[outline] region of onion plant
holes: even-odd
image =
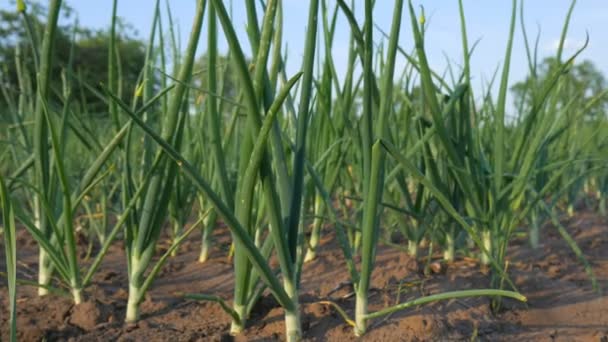
[[[49,100],[50,77],[53,54],[53,46],[62,0],[52,0],[49,5],[47,21],[43,37],[41,51],[37,54],[39,58],[36,85],[37,93],[34,112],[35,128],[34,127],[33,145],[35,157],[35,163],[36,185],[40,192],[36,198],[34,218],[36,226],[44,237],[50,239],[53,234],[43,210],[43,201],[49,202],[49,196],[51,192],[50,175],[51,164],[49,154],[48,132],[47,121],[45,117],[45,104]],[[52,268],[50,258],[44,249],[40,247],[39,259],[38,282],[43,285],[49,285],[52,274]],[[39,290],[39,295],[45,295],[47,292],[43,286]],[[33,50],[37,49],[36,42],[32,40]],[[68,230],[67,235],[74,234]],[[79,282],[75,279],[75,283]]]
[[[472,228],[462,218],[451,205],[441,190],[436,187],[421,175],[417,169],[386,140],[386,121],[392,110],[392,93],[394,68],[403,2],[398,0],[395,5],[393,23],[389,37],[389,45],[387,53],[387,61],[383,65],[380,90],[377,86],[372,66],[373,49],[372,32],[373,23],[372,14],[373,6],[372,1],[365,1],[365,15],[366,23],[361,33],[352,13],[344,2],[338,1],[341,7],[348,17],[358,45],[358,52],[363,62],[363,113],[361,119],[361,130],[364,207],[362,222],[361,268],[359,273],[353,272],[353,283],[356,294],[356,305],[354,327],[356,336],[365,333],[368,320],[409,305],[398,306],[373,313],[368,313],[368,298],[369,284],[374,261],[379,228],[380,206],[384,186],[385,149],[409,172],[433,192],[452,215],[463,223],[482,249],[481,241]],[[431,76],[425,56],[422,36],[411,3],[409,4],[410,12],[416,45],[419,55],[418,63],[425,93],[425,99],[432,102],[429,109],[434,118],[439,118],[441,114],[434,89],[431,85]],[[489,295],[492,290],[481,290],[479,291],[447,293],[439,297],[443,298],[453,296]],[[446,110],[451,110],[466,88],[457,88]],[[439,135],[445,134],[444,120],[438,120],[436,129]],[[514,292],[494,292],[494,295],[504,295],[522,299],[521,295]],[[379,114],[377,120],[372,119],[375,111]],[[494,261],[494,265],[501,270],[503,269]],[[383,96],[379,97],[380,92]]]
[[[20,184],[24,192],[35,196],[33,216],[20,207],[15,208],[15,215],[32,235],[39,245],[40,250],[38,282],[40,295],[47,295],[55,270],[62,281],[69,289],[76,305],[82,301],[82,289],[90,280],[91,274],[81,275],[76,246],[74,223],[75,213],[85,195],[108,173],[101,173],[102,169],[125,134],[126,128],[121,129],[117,133],[99,153],[77,183],[72,182],[65,163],[68,146],[73,136],[86,146],[92,146],[83,136],[76,133],[77,129],[71,121],[71,112],[72,94],[70,88],[72,78],[64,77],[60,106],[50,97],[50,73],[53,63],[52,56],[53,44],[61,1],[51,1],[41,49],[36,46],[34,38],[29,39],[35,54],[39,59],[36,64],[38,77],[34,87],[29,85],[25,76],[26,70],[20,69],[22,90],[37,88],[33,110],[32,164],[26,163],[20,172],[25,172],[32,166],[34,176],[31,182],[23,179],[11,179],[16,184]],[[16,124],[23,128],[24,117],[22,112],[15,114]],[[21,140],[25,142],[29,141],[29,130],[21,129]],[[22,102],[18,107],[19,111],[27,109]],[[71,71],[69,64],[66,71]],[[18,65],[24,66],[17,60]],[[103,257],[103,252],[98,257]]]
[[[455,186],[464,202],[459,214],[474,219],[469,223],[460,223],[474,241],[482,243],[477,245],[481,252],[481,262],[487,265],[491,263],[496,272],[492,278],[492,285],[499,288],[505,284],[514,287],[503,270],[506,249],[513,233],[520,223],[550,189],[563,170],[564,164],[560,163],[547,166],[539,164],[544,149],[556,140],[568,127],[566,115],[559,115],[556,121],[547,117],[556,113],[556,107],[550,107],[558,82],[572,60],[582,49],[550,74],[548,78],[534,90],[533,104],[528,113],[524,113],[520,129],[508,132],[505,118],[507,85],[509,76],[509,66],[518,2],[513,1],[511,25],[496,105],[487,105],[478,110],[462,85],[457,86],[443,109],[436,95],[436,85],[429,67],[424,46],[424,30],[412,19],[412,26],[415,37],[424,98],[439,138],[437,148],[445,151],[451,170],[435,183],[444,196],[450,193],[448,180]],[[530,196],[530,184],[533,178],[544,170],[555,171],[545,184]],[[466,83],[470,83],[469,66],[470,56],[466,36],[466,28],[463,23],[462,27],[465,68],[463,77]],[[448,126],[452,118],[458,118],[465,129],[463,135],[448,128],[460,125],[452,123]],[[472,127],[473,121],[485,117],[484,126],[475,132]],[[514,152],[508,157],[505,153],[508,138]],[[487,156],[486,146],[492,146],[491,156]],[[461,18],[464,22],[464,10],[460,5]],[[475,113],[476,117],[469,117],[470,112]],[[529,138],[533,131],[533,139]]]
[[[448,66],[444,73],[433,69],[427,54],[427,23],[424,12],[416,13],[411,1],[395,0],[390,30],[375,41],[374,0],[361,1],[364,23],[358,21],[354,3],[310,0],[301,67],[294,75],[287,75],[283,35],[283,1],[244,1],[248,41],[238,40],[237,27],[222,0],[198,0],[187,45],[182,52],[169,6],[161,17],[160,0],[156,1],[143,64],[135,89],[126,89],[121,67],[117,13],[118,0],[114,0],[108,40],[108,79],[101,92],[68,63],[58,66],[52,55],[62,0],[51,0],[43,36],[38,37],[22,2],[17,2],[27,30],[28,45],[15,50],[18,90],[15,94],[0,81],[0,93],[6,101],[7,143],[1,158],[16,166],[0,177],[0,202],[9,286],[11,341],[15,339],[16,258],[15,225],[18,220],[39,245],[39,295],[45,295],[59,283],[77,304],[85,300],[83,293],[116,238],[124,239],[129,288],[125,322],[136,322],[140,317],[140,305],[165,262],[190,233],[202,226],[200,262],[208,261],[215,225],[225,224],[231,232],[234,274],[232,303],[212,294],[189,294],[185,297],[216,302],[231,316],[230,334],[242,334],[259,298],[268,290],[284,311],[286,339],[293,342],[303,338],[299,294],[304,263],[317,257],[323,225],[333,228],[355,293],[353,317],[331,302],[359,337],[366,334],[370,321],[398,311],[441,300],[478,296],[489,296],[495,309],[504,297],[525,301],[507,274],[507,247],[526,223],[531,245],[540,246],[542,223],[549,219],[586,269],[595,288],[598,284],[584,253],[558,219],[584,193],[596,193],[599,213],[606,213],[608,130],[604,111],[591,117],[589,113],[608,97],[608,89],[590,96],[567,77],[585,46],[565,58],[564,47],[574,0],[566,16],[558,50],[547,70],[541,70],[536,44],[531,43],[526,31],[522,0],[519,15],[530,76],[522,87],[513,118],[507,116],[511,58],[518,17],[518,1],[513,0],[503,64],[477,97],[472,86],[471,60],[476,43],[469,44],[463,1],[459,1],[462,68]],[[491,289],[472,289],[434,294],[373,311],[369,309],[370,290],[380,235],[398,228],[408,241],[406,250],[414,259],[424,252],[423,241],[429,241],[429,259],[440,245],[445,261],[452,262],[459,253],[479,253],[480,264],[491,269]],[[75,83],[105,102],[110,129],[101,133],[77,112],[89,113],[86,95],[73,93]],[[346,19],[350,32],[347,58],[339,61],[332,51],[340,19]],[[99,247],[89,263],[81,258],[76,236],[80,232],[95,237]],[[407,30],[415,41],[410,53],[398,44]],[[171,239],[168,249],[158,256],[158,243],[166,231]],[[196,52],[203,33],[207,46],[197,70]],[[60,86],[52,80],[51,68],[64,68]],[[221,56],[219,40],[222,33],[230,51]],[[405,61],[403,72],[398,71],[399,57]],[[338,64],[345,65],[345,75],[338,74]],[[79,153],[78,165],[68,154]],[[184,230],[193,215],[197,220]],[[31,65],[23,56],[34,56]]]
[[[272,128],[269,139],[272,147],[268,153],[264,152],[259,166],[259,173],[266,212],[273,243],[279,260],[285,290],[294,307],[286,309],[285,319],[288,339],[301,337],[298,307],[299,268],[297,265],[302,261],[300,231],[300,212],[303,196],[302,191],[306,137],[315,47],[318,5],[318,1],[312,1],[310,5],[305,55],[303,65],[303,74],[292,173],[291,178],[287,173],[287,161],[283,153],[284,149],[276,121],[271,122]],[[237,184],[238,192],[235,204],[235,213],[240,222],[250,233],[250,237],[255,237],[257,230],[250,221],[252,197],[255,183],[248,172],[256,172],[251,162],[246,163],[253,148],[260,128],[260,109],[270,111],[275,103],[279,106],[282,102],[273,102],[274,92],[269,84],[270,78],[267,72],[273,30],[277,13],[278,1],[269,1],[266,5],[261,32],[258,27],[254,1],[246,2],[249,20],[249,33],[253,51],[256,55],[254,63],[253,78],[247,72],[242,48],[236,37],[233,26],[222,3],[213,1],[214,7],[231,49],[231,55],[236,71],[243,86],[243,94],[247,109],[247,133],[240,151],[239,174]],[[241,321],[233,322],[231,330],[234,334],[240,332],[256,298],[253,292],[255,281],[259,276],[252,274],[252,265],[248,259],[244,248],[240,248],[237,240],[235,258],[235,286],[234,307]],[[273,180],[271,165],[276,169],[275,177],[278,187]],[[272,43],[280,45],[280,40]],[[275,59],[274,64],[282,61]]]
[[[309,139],[308,159],[314,161],[314,168],[322,180],[324,189],[329,193],[333,193],[343,170],[347,147],[350,140],[347,133],[347,120],[338,113],[348,112],[349,96],[346,95],[346,88],[342,90],[337,76],[331,49],[336,29],[339,10],[336,6],[330,14],[325,1],[321,2],[323,35],[324,59],[322,63],[320,80],[316,82],[317,98],[315,106],[316,110],[311,114],[310,130],[316,134],[317,139]],[[310,181],[312,190],[308,192],[311,199],[313,220],[305,258],[305,262],[315,259],[317,250],[320,240],[321,230],[327,210],[322,194],[314,189],[314,181]],[[332,94],[340,94],[335,98]],[[351,66],[355,63],[349,63]],[[338,103],[334,104],[337,99]]]
[[[172,146],[128,109],[118,98],[114,97],[126,114],[162,147],[165,152],[179,165],[181,171],[190,177],[199,190],[205,194],[214,205],[216,210],[224,219],[233,233],[234,237],[246,252],[259,275],[276,297],[279,302],[286,310],[286,330],[296,339],[301,333],[297,318],[299,315],[294,310],[296,306],[295,302],[298,298],[291,298],[287,293],[270,267],[268,262],[247,232],[229,208],[212,188],[197,172],[196,168],[181,156]],[[252,158],[253,166],[249,168],[248,178],[253,178],[256,174],[251,168],[261,163],[265,144],[272,126],[272,121],[285,97],[286,92],[290,90],[301,75],[295,75],[279,94],[265,120],[253,150]],[[235,315],[235,319],[241,323],[239,315]]]
[[[207,68],[206,72],[207,89],[210,95],[205,98],[205,114],[201,119],[199,137],[208,137],[205,141],[199,141],[201,156],[205,154],[203,148],[208,147],[212,149],[212,162],[201,157],[202,169],[207,168],[206,177],[212,176],[218,184],[223,200],[231,206],[235,205],[234,200],[234,185],[230,179],[225,157],[225,146],[231,139],[222,140],[221,135],[223,126],[222,111],[225,103],[216,99],[215,94],[224,95],[223,87],[229,76],[218,72],[217,21],[214,7],[210,4],[208,13],[207,42]],[[199,261],[204,262],[208,256],[211,240],[211,233],[215,225],[217,215],[214,209],[204,224],[201,250]],[[198,205],[202,205],[206,202],[203,196],[199,196]],[[232,120],[235,124],[238,116],[234,111]],[[228,70],[228,66],[224,66],[222,70]],[[223,76],[218,81],[219,75]]]
[[[258,94],[263,93],[265,70],[274,17],[277,6],[277,1],[268,1],[253,78],[250,74],[240,45],[237,39],[232,24],[222,3],[218,1],[212,1],[211,5],[221,23],[230,46],[234,66],[244,87],[243,92],[247,110],[248,137],[241,147],[241,162],[246,163],[240,166],[238,193],[234,212],[184,158],[171,146],[167,140],[153,131],[121,104],[121,108],[161,146],[165,152],[171,155],[180,167],[206,195],[232,231],[236,244],[235,267],[236,277],[234,305],[232,309],[234,319],[232,331],[237,334],[243,327],[252,305],[246,302],[251,296],[252,287],[247,277],[262,279],[285,310],[286,333],[289,340],[298,340],[301,336],[301,330],[298,300],[299,274],[296,273],[297,265],[303,258],[299,231],[301,227],[299,218],[290,224],[288,220],[282,218],[280,204],[272,178],[271,161],[267,143],[275,123],[275,117],[280,110],[287,95],[301,75],[300,73],[287,82],[268,107],[267,114],[262,123],[261,108]],[[278,257],[283,281],[283,286],[270,268],[267,257],[262,254],[254,242],[255,230],[250,219],[252,198],[258,176],[264,200],[264,206],[270,226],[270,236]],[[304,81],[302,100],[307,104],[312,81],[312,61],[304,64]],[[293,189],[297,189],[298,178],[303,176],[303,155],[294,158]],[[298,217],[302,196],[299,190],[295,190],[291,199],[295,203],[290,207],[297,212],[288,217]],[[316,27],[317,2],[311,2],[310,28]],[[307,125],[308,105],[301,104],[300,113],[303,117],[301,125]],[[314,47],[315,30],[310,29],[309,34],[309,46]],[[305,128],[299,128],[304,130],[301,142],[296,139],[296,152],[299,146],[305,146]],[[255,270],[255,274],[250,273],[249,261]],[[246,260],[239,257],[241,252],[245,252]],[[296,231],[289,234],[291,228]],[[269,99],[274,97],[270,92]],[[280,163],[286,160],[274,161]],[[314,54],[314,49],[309,51]]]
[[[150,167],[150,179],[145,182],[146,186],[145,193],[141,202],[141,206],[137,211],[139,215],[132,215],[132,221],[126,227],[126,237],[125,242],[129,279],[129,296],[125,321],[130,322],[138,321],[140,315],[139,306],[155,276],[155,271],[148,275],[145,274],[151,262],[168,209],[170,197],[174,186],[178,170],[176,165],[168,160],[165,154],[159,151],[153,158]],[[180,65],[177,82],[171,92],[166,113],[162,119],[162,137],[170,142],[174,148],[179,149],[183,142],[184,129],[187,113],[181,110],[185,96],[188,90],[187,85],[190,81],[206,5],[206,1],[200,0],[197,4],[188,46]],[[123,196],[128,196],[131,187],[129,179],[124,180]],[[123,157],[125,167],[129,167],[130,158],[129,151],[125,150]],[[119,108],[110,109],[119,114]],[[115,89],[110,86],[109,90],[112,94]],[[116,101],[108,101],[117,107]]]
[[[16,332],[17,328],[16,323],[16,294],[17,288],[16,271],[17,267],[16,242],[16,228],[12,200],[5,183],[4,177],[0,173],[0,208],[2,213],[4,242],[5,258],[8,286],[9,320],[9,341],[16,342]]]

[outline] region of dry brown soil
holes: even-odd
[[[122,244],[118,242],[113,246],[94,280],[94,285],[86,290],[87,302],[74,307],[68,299],[56,296],[36,297],[34,287],[20,286],[18,296],[18,319],[19,341],[229,341],[233,339],[229,334],[230,319],[217,304],[183,299],[181,293],[201,293],[216,294],[230,300],[232,285],[232,267],[225,257],[230,236],[221,227],[215,234],[216,246],[209,261],[203,264],[197,263],[199,237],[194,235],[180,247],[179,254],[167,263],[142,306],[142,319],[137,325],[126,325],[122,322],[125,312],[127,280]],[[506,300],[503,310],[497,314],[490,312],[488,299],[482,298],[446,301],[404,311],[372,322],[368,333],[361,341],[449,341],[471,340],[496,341],[608,341],[608,297],[599,295],[593,291],[584,269],[553,227],[545,225],[540,249],[532,250],[524,239],[514,241],[509,251],[509,271],[520,292],[528,297],[527,305]],[[347,285],[349,279],[342,256],[331,231],[326,230],[318,258],[304,267],[301,296],[304,337],[305,341],[355,341],[352,330],[334,310],[319,301],[332,300],[352,315],[354,300]],[[425,276],[419,263],[394,247],[379,246],[370,302],[372,311],[395,303],[399,287],[401,301],[449,290],[483,288],[488,286],[488,277],[473,260],[461,257],[453,264],[443,265],[440,272]],[[564,218],[564,223],[590,261],[602,287],[608,289],[608,219],[583,211],[572,218]],[[244,335],[237,337],[237,341],[268,341],[283,340],[283,312],[269,295],[265,295],[255,309]],[[26,233],[19,232],[19,278],[33,279],[36,268],[36,245]],[[1,340],[7,340],[6,281],[1,278],[0,295],[2,306],[0,313]],[[4,252],[0,251],[0,269],[4,268]]]

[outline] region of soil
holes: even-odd
[[[18,292],[18,336],[20,341],[213,341],[282,341],[284,332],[283,313],[271,296],[266,293],[255,309],[242,336],[229,336],[230,318],[217,304],[184,299],[182,293],[203,293],[220,295],[229,301],[232,295],[232,266],[225,256],[230,240],[226,228],[218,228],[215,234],[215,247],[210,259],[203,264],[197,263],[200,237],[193,235],[180,248],[179,253],[166,264],[142,306],[142,318],[138,324],[124,325],[127,281],[125,258],[120,241],[113,245],[91,286],[85,290],[87,301],[77,306],[72,305],[70,299],[54,295],[37,297],[34,287],[20,286]],[[529,299],[527,304],[506,300],[500,313],[491,312],[488,298],[479,298],[445,301],[403,311],[372,322],[362,341],[449,341],[471,340],[494,341],[608,341],[608,297],[595,293],[581,264],[552,225],[543,228],[542,243],[538,249],[531,249],[524,237],[515,239],[508,252],[509,272],[519,291]],[[376,310],[395,303],[443,291],[489,287],[488,276],[473,259],[460,256],[450,265],[434,263],[433,271],[425,275],[421,262],[410,258],[401,250],[381,244],[378,249],[376,266],[372,283],[371,310]],[[301,295],[302,322],[305,341],[346,341],[355,340],[352,330],[334,309],[321,301],[333,301],[352,315],[354,303],[343,258],[331,231],[326,229],[317,259],[304,265]],[[563,222],[588,258],[602,288],[608,288],[608,220],[588,212],[581,212]],[[36,245],[25,232],[18,232],[19,279],[33,279],[37,268]],[[1,340],[7,340],[7,289],[3,280],[0,289],[0,315]],[[4,270],[4,253],[0,252],[0,269]]]

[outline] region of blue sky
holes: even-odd
[[[503,60],[508,32],[511,9],[511,1],[464,0],[470,44],[480,39],[472,60],[472,74],[475,79],[474,88],[479,89],[484,79],[488,80]],[[461,61],[460,23],[458,13],[458,0],[414,0],[417,11],[419,3],[424,5],[430,26],[427,32],[426,45],[431,65],[438,73],[445,70],[447,57],[457,66]],[[608,35],[603,34],[608,26],[608,0],[584,0],[578,2],[573,15],[566,44],[566,54],[574,52],[584,42],[586,30],[590,37],[590,44],[580,59],[592,60],[600,70],[608,76]],[[534,38],[540,26],[539,56],[549,56],[555,53],[565,15],[570,4],[570,0],[534,0],[525,2],[525,19],[529,37]],[[308,1],[298,0],[284,0],[284,42],[289,48],[288,73],[297,72],[301,61],[308,7]],[[112,0],[67,0],[76,11],[82,25],[97,28],[106,28],[110,23]],[[119,0],[118,14],[137,29],[140,37],[145,38],[148,34],[155,0]],[[189,32],[195,4],[194,0],[176,0],[169,2],[184,45]],[[512,65],[511,82],[523,79],[527,73],[527,65],[520,26],[518,22],[514,44]],[[349,31],[343,16],[338,24],[339,28],[332,48],[339,73],[346,63],[338,63],[346,59]],[[388,31],[391,21],[393,1],[381,0],[376,2],[374,17],[377,25]],[[243,45],[248,46],[245,34],[246,15],[240,0],[234,0],[233,15]],[[400,44],[408,52],[413,48],[408,17],[403,21]],[[359,20],[363,22],[361,12],[363,1],[356,1]],[[198,53],[203,53],[205,41],[203,36]],[[335,2],[330,0],[330,8]],[[379,32],[376,37],[381,38]]]

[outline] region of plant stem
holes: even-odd
[[[486,250],[488,253],[487,254],[482,252],[480,258],[481,264],[485,266],[489,265],[490,263],[490,256],[492,253],[492,235],[490,230],[484,230],[481,234],[483,245]]]
[[[300,341],[302,336],[300,315],[299,310],[299,305],[298,292],[297,288],[293,282],[287,278],[284,282],[284,287],[287,293],[294,304],[292,309],[285,309],[284,319],[285,323],[287,341],[294,342]]]
[[[235,336],[241,334],[244,329],[245,322],[246,316],[246,305],[239,304],[233,303],[233,308],[239,319],[240,320],[233,319],[231,323],[230,332],[231,335]]]
[[[211,239],[217,216],[215,210],[212,210],[209,214],[204,220],[202,232],[201,251],[198,259],[199,263],[203,263],[207,261],[210,251],[212,243],[212,239]]]
[[[416,258],[418,255],[418,242],[414,240],[408,240],[408,254],[413,257]]]
[[[357,292],[356,297],[355,319],[355,323],[354,334],[357,336],[361,336],[365,334],[366,330],[368,310],[368,300],[367,293]]]
[[[322,197],[319,193],[315,196],[315,200],[314,213],[315,217],[313,221],[313,225],[306,254],[303,262],[310,262],[316,258],[316,253],[320,240],[320,232],[323,221],[322,217],[324,205]]]
[[[42,193],[36,197],[36,218],[37,224],[36,226],[45,236],[50,237],[47,216],[43,213],[42,209],[40,196],[50,196],[50,160],[48,150],[49,145],[48,138],[49,138],[48,127],[44,112],[49,92],[53,58],[53,46],[62,0],[52,0],[49,5],[48,15],[42,43],[42,49],[40,55],[40,67],[37,71],[37,95],[35,107],[34,148],[36,156],[35,163],[35,168],[38,188]],[[40,250],[39,279],[42,285],[48,285],[51,279],[52,269],[45,252],[41,246]],[[41,291],[39,287],[39,295],[42,296],[49,293],[45,290]]]
[[[444,252],[444,260],[447,262],[452,262],[454,261],[455,253],[455,243],[454,238],[451,233],[450,231],[446,236],[446,246]]]
[[[129,293],[128,298],[126,315],[125,322],[129,323],[133,323],[138,321],[140,317],[139,299],[140,295],[140,287],[138,287],[134,284],[132,282],[129,286]]]
[[[82,291],[82,289],[80,288],[75,288],[75,286],[72,290],[72,294],[74,302],[75,305],[81,304],[83,300]]]
[[[540,224],[538,216],[538,211],[536,210],[532,210],[531,215],[532,215],[531,220],[531,225],[529,233],[529,236],[530,244],[533,249],[537,249],[539,247],[540,231]]]
[[[38,279],[38,283],[45,286],[50,284],[52,277],[52,272],[53,274],[52,268],[49,257],[46,251],[41,247],[39,251],[39,262]],[[38,296],[44,296],[49,294],[49,291],[47,287],[38,287]]]
[[[289,341],[297,342],[301,340],[300,317],[298,306],[297,305],[295,311],[285,311],[285,318],[286,336],[286,340]]]

